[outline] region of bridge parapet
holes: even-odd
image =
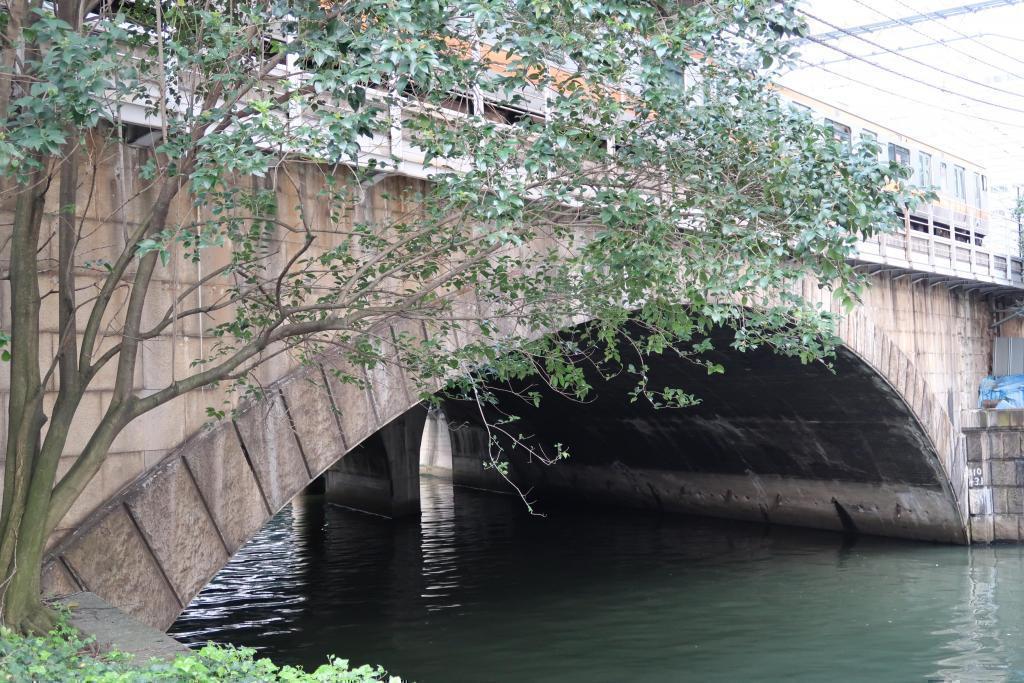
[[[869,266],[892,267],[921,275],[931,283],[946,283],[950,286],[975,283],[978,290],[1010,288],[1024,291],[1024,258],[969,243],[915,230],[876,235],[876,236],[859,244],[856,260],[866,264],[872,273],[882,269]],[[985,285],[995,286],[988,289]]]

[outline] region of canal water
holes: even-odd
[[[398,523],[332,506],[320,496],[303,496],[274,518],[187,608],[170,632],[193,647],[208,641],[250,646],[280,662],[315,667],[333,653],[360,664],[377,663],[405,680],[423,683],[495,682],[846,681],[1024,681],[1024,549],[1012,546],[967,548],[863,538],[853,540],[834,534],[606,509],[551,509],[545,518],[530,517],[515,498],[451,486],[448,481],[424,477],[421,520]]]

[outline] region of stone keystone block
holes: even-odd
[[[401,415],[414,404],[416,398],[411,395],[408,381],[401,367],[396,348],[389,341],[385,350],[386,363],[367,370],[367,376],[371,397],[374,403],[378,419],[385,424]],[[381,334],[390,334],[389,330]]]
[[[340,430],[331,396],[326,387],[322,376],[318,369],[311,380],[297,378],[282,385],[282,393],[302,449],[312,473],[316,475],[323,471],[344,454],[346,443]]]
[[[972,516],[977,515],[990,515],[993,511],[993,504],[991,488],[985,487],[983,488],[973,488],[969,490],[969,511]]]
[[[988,469],[984,463],[978,462],[968,463],[967,470],[967,480],[969,488],[975,488],[986,487],[990,484],[989,473]]]
[[[992,457],[997,457],[1001,459],[1018,458],[1022,457],[1021,440],[1021,435],[1019,430],[1006,430],[999,433],[999,445],[998,456],[995,452]]]
[[[230,558],[183,459],[177,458],[150,477],[127,502],[140,528],[145,534],[153,552],[183,603],[187,603]]]
[[[987,440],[987,435],[979,431],[968,431],[966,434],[966,456],[968,461],[973,462],[981,462],[984,458],[984,445]]]
[[[1005,487],[1005,504],[1004,511],[1008,514],[1020,515],[1024,513],[1024,490],[1017,486]]]
[[[255,405],[235,420],[243,447],[247,452],[272,512],[277,512],[297,493],[309,483],[310,476],[279,391],[274,389],[269,394],[267,399]]]
[[[269,519],[270,513],[265,504],[254,474],[243,453],[232,422],[222,422],[191,444],[184,457],[230,551],[234,553]]]
[[[1002,541],[1015,542],[1019,541],[1019,515],[994,515],[993,520],[993,541]]]
[[[44,596],[60,596],[75,593],[81,590],[74,579],[59,560],[53,560],[45,564],[42,569],[41,580],[42,592]]]
[[[174,620],[182,607],[153,556],[123,506],[113,508],[96,526],[91,528],[65,551],[64,555],[68,563],[84,583],[84,587],[143,622],[160,629],[166,629]]]
[[[325,374],[347,448],[352,449],[379,429],[380,425],[376,419],[367,388],[352,383],[339,380],[330,367],[325,367]],[[340,371],[344,377],[366,377],[358,368],[342,367]]]
[[[970,521],[971,541],[974,543],[992,543],[994,534],[993,525],[993,520],[991,515],[977,516],[972,515]]]
[[[990,484],[997,486],[1015,486],[1017,477],[1017,461],[1013,460],[993,460],[989,462]]]

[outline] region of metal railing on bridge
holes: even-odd
[[[878,235],[859,244],[856,260],[860,262],[888,266],[907,271],[935,275],[939,279],[968,281],[1024,289],[1024,259],[970,243],[912,230]]]

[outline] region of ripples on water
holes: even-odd
[[[302,497],[272,520],[191,604],[171,630],[177,638],[195,646],[209,640],[254,647],[280,662],[317,666],[332,652],[358,663],[380,663],[394,673],[421,683],[494,682],[829,681],[1024,681],[1024,549],[1009,546],[971,549],[866,539],[851,543],[838,535],[614,510],[552,510],[547,519],[531,518],[514,498],[452,487],[442,480],[424,477],[422,520],[395,522],[324,504],[322,497]]]

